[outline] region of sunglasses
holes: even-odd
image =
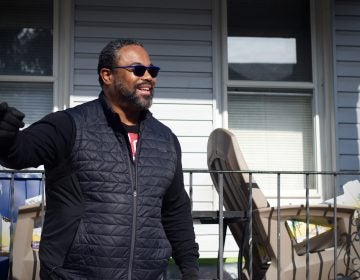
[[[151,65],[147,67],[143,65],[131,65],[127,66],[115,66],[110,69],[125,69],[129,71],[129,72],[133,72],[134,75],[138,77],[140,77],[144,76],[144,75],[147,70],[149,74],[154,78],[157,76],[160,69],[160,67],[155,66]]]

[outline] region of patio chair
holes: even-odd
[[[294,206],[281,206],[279,218],[277,208],[270,207],[262,192],[253,177],[251,181],[249,173],[223,172],[223,191],[224,205],[226,212],[233,211],[240,211],[249,212],[249,187],[252,191],[252,212],[246,216],[252,215],[252,279],[280,279],[285,280],[290,279],[294,280],[301,279],[334,279],[335,261],[337,265],[337,279],[352,279],[359,276],[359,234],[353,222],[354,216],[354,208],[341,206],[337,208],[337,244],[335,253],[334,230],[334,208],[330,205],[323,205],[309,206],[309,242],[304,237],[306,226],[306,207],[302,205]],[[226,129],[215,129],[209,137],[207,151],[208,155],[207,159],[209,171],[248,171],[249,169],[239,148],[235,135]],[[245,261],[243,277],[248,277],[250,267],[249,223],[248,218],[243,221],[228,224],[240,251],[239,261],[244,256]],[[219,172],[212,172],[211,177],[216,189],[219,191]],[[280,221],[280,228],[279,232],[281,240],[278,248],[277,221],[278,217]]]

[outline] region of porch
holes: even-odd
[[[250,170],[236,171],[214,171],[194,169],[184,169],[184,177],[188,180],[185,184],[193,206],[193,197],[197,190],[195,182],[197,176],[207,176],[216,174],[218,199],[218,209],[198,210],[193,208],[194,227],[209,224],[217,225],[217,244],[213,244],[217,254],[217,261],[200,257],[200,271],[202,279],[258,279],[259,275],[266,275],[267,279],[360,279],[360,223],[358,209],[340,204],[336,195],[331,204],[311,205],[309,195],[310,191],[309,184],[311,177],[316,178],[320,176],[331,177],[333,193],[338,194],[337,182],[342,177],[359,177],[360,172],[309,172],[261,171]],[[34,170],[18,171],[6,170],[0,172],[1,191],[0,210],[4,220],[9,220],[9,228],[10,240],[8,248],[2,247],[1,256],[8,257],[9,265],[9,275],[21,273],[19,266],[29,267],[33,270],[26,273],[34,276],[39,267],[36,250],[31,248],[31,240],[20,240],[20,248],[16,243],[20,235],[16,233],[15,228],[16,222],[32,217],[32,227],[35,227],[36,219],[38,224],[43,224],[45,180],[44,170]],[[226,179],[223,177],[230,173],[237,173],[249,175],[247,199],[254,202],[249,203],[247,209],[230,209],[227,201]],[[253,184],[257,184],[254,179],[259,174],[266,174],[277,177],[277,198],[276,205],[269,206],[265,209],[257,207]],[[282,193],[287,190],[282,184],[282,177],[286,175],[301,175],[305,177],[304,196],[305,204],[292,206],[284,206],[281,202]],[[231,257],[226,256],[226,243],[232,232],[236,234],[236,229],[233,225],[245,226],[240,239],[234,236],[237,246],[232,252],[239,252]],[[35,202],[37,209],[32,215],[23,210],[18,211],[30,196],[38,196]],[[179,279],[180,275],[172,262],[164,279]],[[30,266],[25,256],[29,251],[35,258]],[[3,226],[1,242],[6,242],[4,234],[7,232]],[[291,243],[291,248],[283,248],[287,241]],[[201,238],[199,238],[200,252],[202,246]],[[266,225],[264,229],[259,228],[260,224]],[[326,223],[318,218],[325,217]],[[328,268],[329,257],[331,257],[331,264]],[[283,262],[290,257],[291,261]],[[272,270],[270,277],[268,270]],[[227,230],[229,226],[231,231]]]

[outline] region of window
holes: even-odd
[[[25,122],[28,125],[53,110],[54,88],[53,68],[54,46],[54,26],[53,1],[45,0],[36,0],[32,1],[20,0],[15,1],[9,0],[2,0],[0,6],[0,34],[1,38],[0,45],[0,100],[8,102],[10,106],[15,106],[26,114]]]
[[[312,82],[311,56],[310,23],[310,16],[309,1],[295,0],[296,1],[276,0],[271,1],[251,0],[228,0],[227,14],[228,16],[227,32],[228,38],[228,72],[229,80],[277,81],[291,81]]]
[[[241,149],[250,169],[255,170],[300,171],[315,170],[313,110],[314,95],[310,14],[310,1],[298,0],[289,1],[285,0],[268,1],[256,0],[227,0],[227,93],[228,127],[236,134]],[[297,176],[290,175],[282,177],[281,183],[286,189],[303,190],[305,186],[305,178],[301,175]],[[276,176],[256,174],[256,180],[265,192],[276,190]],[[315,180],[310,180],[310,187],[315,188]]]

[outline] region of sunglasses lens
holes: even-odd
[[[158,75],[159,69],[158,67],[150,66],[149,68],[148,66],[148,71],[153,78],[154,78]]]
[[[147,67],[142,65],[136,65],[134,66],[133,67],[133,71],[134,75],[139,76],[137,77],[142,77],[145,73],[146,69],[148,71],[150,75],[154,78],[156,77],[160,69],[160,68],[155,66],[151,66]]]
[[[141,65],[137,65],[135,66],[134,67],[134,74],[139,77],[141,77],[145,74],[146,68],[145,66]]]

